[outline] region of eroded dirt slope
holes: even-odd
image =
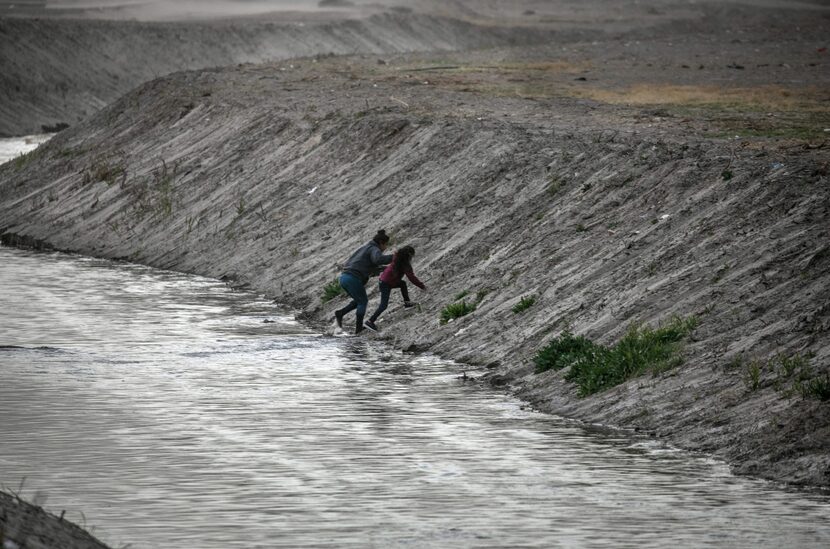
[[[107,546],[76,524],[47,512],[43,508],[6,493],[0,492],[0,542],[4,548],[49,549],[107,549]]]
[[[465,49],[538,42],[549,36],[548,31],[475,25],[455,19],[413,14],[382,13],[369,16],[320,21],[314,15],[268,18],[259,21],[241,20],[186,22],[152,22],[15,18],[0,19],[0,135],[20,135],[51,131],[75,124],[141,83],[180,70],[268,61],[315,54],[384,53]]]

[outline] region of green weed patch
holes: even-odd
[[[519,302],[515,305],[511,309],[513,313],[518,314],[529,308],[536,303],[536,298],[535,294],[530,296],[522,296]]]
[[[323,288],[323,293],[321,297],[321,302],[325,303],[335,298],[346,294],[345,290],[342,287],[337,279],[327,284]]]
[[[633,325],[621,340],[612,347],[599,345],[582,336],[577,336],[567,331],[563,333],[538,352],[534,359],[537,374],[551,369],[558,370],[570,367],[565,379],[578,384],[578,394],[582,397],[606,390],[642,373],[649,371],[655,374],[665,371],[682,363],[682,357],[680,353],[682,340],[696,328],[698,321],[696,317],[681,318],[676,316],[666,324],[655,329],[645,326]]]
[[[442,309],[440,313],[440,323],[445,324],[451,320],[457,318],[464,316],[472,312],[476,309],[476,305],[473,303],[469,303],[465,300],[462,300],[449,304]]]

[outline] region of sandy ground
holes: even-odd
[[[538,35],[520,47],[497,41],[485,49],[423,53],[391,51],[375,55],[323,56],[175,74],[143,84],[34,152],[0,167],[0,232],[5,243],[42,245],[218,277],[257,289],[297,308],[301,317],[327,331],[338,300],[323,304],[319,296],[350,252],[382,227],[394,235],[394,246],[410,243],[417,247],[416,270],[430,287],[419,313],[392,307],[381,324],[381,338],[402,349],[431,352],[490,368],[485,381],[515,392],[540,409],[591,422],[636,430],[727,460],[737,472],[802,485],[830,486],[830,403],[794,391],[798,383],[830,374],[830,199],[828,13],[827,4],[665,2],[618,4],[596,2],[562,3],[574,10],[567,22],[541,12],[540,1],[518,13]],[[701,323],[684,349],[684,364],[657,376],[647,375],[584,399],[560,372],[533,374],[532,355],[565,328],[610,345],[634,323],[658,324],[674,315],[697,317]],[[481,25],[499,11],[497,2],[447,3],[465,15],[464,25]],[[473,314],[439,325],[438,312],[464,290],[478,306]],[[537,303],[519,315],[510,309],[525,295],[536,295]],[[424,16],[393,14],[395,30]],[[797,357],[807,366],[787,371],[781,360]]]

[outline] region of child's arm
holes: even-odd
[[[405,274],[410,281],[422,290],[426,290],[426,286],[420,281],[414,273],[413,269],[410,268]]]

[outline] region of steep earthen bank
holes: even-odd
[[[47,512],[42,508],[6,493],[0,492],[0,547],[7,548],[44,549],[107,549],[107,546],[76,524]]]
[[[141,83],[180,70],[268,61],[318,54],[382,53],[453,50],[539,42],[551,36],[548,31],[475,25],[455,19],[412,14],[387,13],[335,21],[319,21],[312,15],[285,23],[284,18],[264,17],[261,21],[237,20],[171,23],[126,21],[0,18],[0,132],[0,136],[24,135],[56,130],[79,122]]]
[[[678,120],[637,116],[635,111],[564,97],[530,100],[439,89],[412,72],[374,78],[359,61],[304,59],[287,71],[276,64],[176,74],[144,85],[27,156],[0,167],[0,233],[42,241],[57,248],[218,277],[249,286],[301,310],[302,317],[323,327],[340,301],[321,304],[321,293],[349,252],[383,226],[394,235],[394,245],[411,243],[418,249],[417,269],[430,286],[420,313],[392,310],[383,324],[383,337],[398,348],[429,351],[491,368],[490,382],[508,386],[541,409],[594,422],[638,429],[727,459],[738,471],[794,483],[830,485],[830,414],[827,403],[791,392],[792,382],[769,362],[776,356],[809,357],[812,378],[827,374],[830,359],[830,241],[827,149],[819,144],[761,139],[730,141],[707,138]],[[632,323],[657,323],[674,315],[699,317],[700,325],[685,350],[685,364],[658,376],[644,376],[585,399],[557,372],[534,375],[531,356],[565,327],[605,344],[615,342]],[[438,311],[464,290],[477,297],[476,311],[444,326],[438,323]],[[510,310],[523,295],[537,295],[537,303],[519,316]],[[747,364],[760,365],[758,384],[747,383]]]

